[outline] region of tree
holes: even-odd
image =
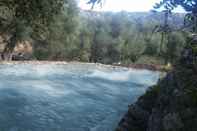
[[[182,50],[185,45],[185,39],[182,33],[180,32],[171,32],[168,36],[168,41],[165,48],[164,58],[167,64],[167,62],[174,63],[172,62],[176,62],[174,61],[181,56],[181,54]]]
[[[78,37],[79,33],[78,28],[79,24],[78,9],[75,1],[71,0],[69,0],[68,3],[69,6],[64,7],[64,10],[59,14],[55,16],[56,20],[49,25],[48,28],[49,31],[48,35],[45,36],[46,39],[45,40],[48,45],[49,45],[48,50],[49,50],[48,55],[48,56],[50,59],[51,60],[69,60],[73,58],[78,54],[76,50],[78,49]]]
[[[193,26],[192,27],[192,31],[195,32],[197,32],[197,0],[162,0],[161,2],[157,3],[156,4],[154,7],[155,9],[159,9],[163,7],[167,10],[173,11],[172,10],[175,8],[179,6],[183,7],[184,8],[186,12],[188,12],[185,17],[185,24],[188,23],[189,23],[189,27]]]
[[[27,35],[37,39],[38,37],[42,38],[42,34],[47,31],[47,27],[50,23],[54,21],[54,17],[62,11],[65,6],[68,6],[68,0],[17,0],[1,0],[0,3],[0,29],[1,27],[0,33],[3,34],[7,34],[4,36],[8,36],[7,40],[7,44],[3,52],[2,56],[4,60],[11,60],[13,51],[17,42],[18,41],[22,40],[22,34],[28,30],[29,34]]]
[[[167,40],[169,33],[172,31],[168,23],[170,22],[168,22],[169,16],[171,13],[172,12],[168,9],[167,9],[163,11],[164,15],[164,20],[163,24],[157,25],[154,30],[153,32],[160,32],[161,34],[161,41],[159,49],[159,55],[162,55],[163,47],[165,44]]]
[[[92,4],[92,9],[95,5],[96,4],[100,4],[102,7],[103,0],[90,0],[86,3],[88,4]]]

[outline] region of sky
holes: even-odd
[[[109,11],[116,12],[120,11],[137,12],[142,12],[149,11],[154,8],[153,7],[156,2],[160,1],[162,0],[105,0],[104,5],[102,7],[98,6],[97,6],[93,9],[96,11]],[[87,0],[79,0],[79,7],[83,9],[87,10],[91,9],[91,6],[86,4],[87,2]],[[179,8],[174,11],[176,12],[184,12],[182,8],[179,7]]]

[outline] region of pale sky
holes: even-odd
[[[103,6],[102,7],[98,6],[95,7],[94,10],[99,11],[111,11],[116,12],[121,11],[136,12],[140,12],[149,11],[154,8],[153,7],[156,2],[160,1],[162,0],[105,0],[105,2]],[[91,9],[91,6],[86,4],[88,0],[79,0],[79,6],[80,8],[88,10]],[[183,9],[179,8],[174,11],[176,12],[183,12]]]

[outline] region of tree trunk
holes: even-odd
[[[98,31],[95,31],[93,38],[93,43],[91,45],[91,53],[90,60],[88,61],[96,63],[98,62],[98,55],[97,57],[98,53],[98,49],[97,44],[96,37],[98,33]]]
[[[13,60],[12,59],[13,52],[16,44],[17,39],[16,41],[16,34],[14,34],[10,39],[6,46],[5,46],[4,50],[2,54],[2,60],[9,61]]]

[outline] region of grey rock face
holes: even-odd
[[[149,117],[147,131],[160,131],[161,129],[161,114],[158,110],[157,112],[157,109],[153,109],[152,113]]]
[[[163,127],[165,131],[179,131],[182,127],[183,129],[183,125],[184,126],[180,117],[177,113],[171,113],[167,114],[165,117],[164,115],[163,122]]]
[[[197,131],[197,87],[196,89],[197,81],[197,74],[193,71],[194,69],[186,67],[179,67],[177,66],[175,70],[168,74],[164,79],[159,82],[157,86],[155,86],[148,91],[141,97],[138,100],[135,105],[131,105],[128,112],[122,120],[118,126],[117,131]],[[122,122],[123,123],[128,126],[122,126]]]

